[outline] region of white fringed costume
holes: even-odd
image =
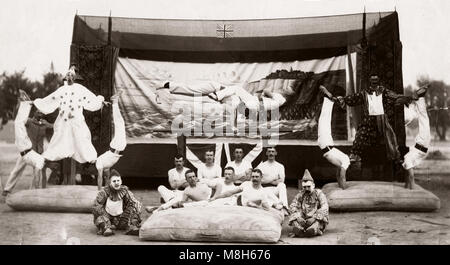
[[[47,149],[43,154],[44,158],[51,161],[55,161],[70,157],[81,163],[89,162],[93,163],[97,158],[97,153],[91,141],[91,134],[83,116],[83,109],[90,111],[96,111],[101,109],[104,98],[102,95],[97,96],[90,91],[86,87],[75,83],[71,85],[65,84],[54,92],[43,99],[36,99],[33,103],[43,114],[48,114],[59,108],[59,114],[54,124],[54,133]]]

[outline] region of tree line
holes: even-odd
[[[43,74],[42,81],[30,81],[24,74],[25,70],[15,72],[11,74],[4,72],[0,76],[0,128],[9,121],[14,119],[17,110],[19,93],[20,88],[23,90],[29,95],[31,99],[41,98],[46,96],[53,92],[64,83],[62,74],[54,72],[53,65],[52,63],[49,71]]]

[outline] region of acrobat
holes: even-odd
[[[110,175],[110,170],[118,161],[122,156],[122,154],[127,145],[126,138],[125,123],[120,111],[118,103],[119,98],[123,91],[119,90],[115,95],[111,96],[112,108],[112,112],[114,127],[114,135],[110,143],[110,149],[98,157],[95,164],[98,172],[97,181],[99,191],[102,187],[103,175],[105,171],[107,179],[104,183],[108,183]]]
[[[44,168],[45,160],[43,156],[38,153],[38,136],[33,137],[33,143],[28,134],[27,126],[35,126],[35,131],[39,134],[37,130],[44,129],[48,126],[43,125],[41,121],[36,125],[29,123],[29,116],[32,106],[32,102],[26,93],[22,90],[20,90],[19,107],[14,123],[15,133],[15,143],[20,152],[20,156],[17,161],[15,166],[11,173],[3,190],[2,195],[5,196],[9,194],[17,183],[18,179],[27,165],[31,165],[33,168],[33,179],[31,188],[37,188],[40,180],[40,171]]]
[[[54,132],[47,149],[42,155],[46,160],[55,161],[67,158],[72,158],[81,164],[86,162],[93,163],[97,160],[97,153],[91,141],[91,134],[83,115],[83,110],[96,111],[102,108],[102,106],[110,103],[105,101],[102,95],[97,96],[85,87],[74,82],[76,74],[76,69],[73,65],[68,71],[65,78],[68,81],[54,92],[42,99],[37,99],[33,101],[34,106],[40,111],[45,114],[49,114],[59,108],[59,114],[54,124]]]
[[[419,128],[418,134],[415,139],[415,143],[414,147],[410,147],[409,151],[404,157],[404,161],[402,165],[408,173],[405,180],[405,188],[410,189],[414,189],[415,185],[414,176],[414,168],[420,164],[426,156],[427,154],[431,139],[429,118],[427,112],[426,103],[424,97],[428,85],[420,88],[415,92],[413,98],[416,98],[418,100],[412,102],[408,107],[411,111],[415,111],[417,113]]]
[[[318,124],[318,145],[322,151],[323,157],[338,168],[336,178],[337,176],[337,181],[340,188],[345,189],[346,187],[346,172],[350,164],[350,160],[348,156],[334,146],[334,142],[332,137],[331,128],[331,121],[333,108],[334,104],[333,97],[331,93],[329,93],[325,87],[321,85],[320,89],[324,95],[323,102]]]

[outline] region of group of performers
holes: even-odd
[[[184,167],[184,157],[178,154],[174,159],[175,168],[168,170],[168,178],[171,189],[159,185],[158,190],[164,202],[161,206],[146,206],[146,211],[153,214],[172,208],[187,207],[216,206],[230,205],[259,208],[265,210],[274,210],[288,217],[290,225],[294,226],[294,233],[299,236],[313,236],[322,234],[328,222],[328,204],[325,196],[319,189],[315,189],[313,179],[307,169],[302,180],[303,188],[289,206],[285,182],[285,168],[280,162],[276,161],[277,152],[276,147],[268,147],[266,152],[267,160],[259,164],[256,168],[252,167],[251,162],[242,156],[243,150],[241,146],[234,149],[235,159],[227,164],[223,170],[214,161],[214,150],[205,151],[205,163],[197,171]],[[255,154],[261,152],[262,144],[258,144],[249,154],[251,158]]]
[[[95,164],[98,174],[98,182],[99,192],[93,209],[94,223],[97,227],[99,235],[110,236],[117,229],[124,229],[126,234],[137,235],[140,224],[141,204],[123,183],[120,174],[114,170],[110,171],[120,158],[126,146],[125,125],[118,106],[120,91],[111,98],[111,103],[104,100],[103,96],[96,96],[85,87],[74,82],[77,75],[75,67],[71,67],[65,77],[65,84],[46,97],[32,101],[21,91],[19,110],[15,122],[16,144],[21,154],[3,192],[4,196],[11,191],[21,173],[27,164],[34,167],[35,183],[48,161],[56,161],[66,158],[71,158],[82,164],[87,163]],[[285,182],[285,166],[276,160],[277,152],[276,147],[267,147],[266,152],[267,160],[253,168],[251,164],[263,149],[261,142],[245,156],[243,148],[237,147],[234,151],[234,160],[229,162],[223,170],[214,159],[214,150],[205,151],[205,162],[193,163],[197,171],[184,167],[185,157],[178,155],[174,158],[175,167],[167,172],[170,189],[161,185],[158,190],[164,203],[160,206],[144,208],[150,213],[154,213],[172,208],[223,205],[238,205],[278,211],[288,217],[289,222],[296,236],[313,236],[322,234],[328,223],[328,204],[325,196],[320,190],[315,188],[314,181],[307,169],[302,179],[302,187],[289,206]],[[419,131],[415,145],[404,158],[403,166],[409,173],[404,185],[410,189],[414,188],[414,175],[413,168],[425,157],[430,140],[429,123],[424,98],[427,88],[421,88],[411,96],[398,95],[380,85],[378,76],[371,76],[369,89],[350,96],[335,95],[333,88],[319,87],[324,96],[318,127],[318,144],[323,153],[324,158],[337,167],[337,182],[342,189],[346,189],[346,172],[351,162],[360,160],[361,153],[374,144],[373,139],[382,134],[384,138],[389,158],[398,161],[400,157],[394,132],[384,112],[388,99],[398,104],[404,104],[418,112],[419,122]],[[342,106],[364,105],[364,117],[358,128],[350,157],[335,147],[331,132],[332,113],[334,102]],[[110,150],[99,156],[91,142],[91,135],[83,117],[83,110],[96,111],[106,105],[111,105],[114,127],[114,136],[110,144]],[[260,100],[253,99],[238,87],[225,87],[212,83],[208,96],[221,101],[224,94],[247,98],[245,105],[255,104]],[[41,129],[53,127],[54,133],[45,151],[40,143],[42,138]],[[42,115],[51,113],[59,108],[59,114],[53,126],[41,119]],[[183,91],[183,85],[172,82],[166,82],[160,85],[174,93]],[[276,101],[278,106],[284,103],[281,96],[271,94],[270,99]],[[33,105],[37,110],[32,119],[27,118]],[[106,186],[102,187],[104,172],[107,178]]]
[[[380,139],[385,143],[388,160],[389,159],[397,164],[401,164],[408,174],[405,180],[405,188],[414,189],[414,173],[413,168],[420,164],[426,156],[431,139],[429,120],[426,108],[426,103],[424,97],[427,91],[428,85],[421,87],[414,92],[412,96],[399,95],[379,84],[379,79],[377,75],[370,76],[370,85],[367,90],[352,95],[344,96],[336,96],[323,86],[319,86],[324,96],[321,115],[319,119],[318,132],[318,143],[324,154],[323,156],[332,164],[339,168],[337,179],[340,187],[345,190],[345,177],[346,171],[351,162],[359,162],[363,153],[370,152],[370,148],[377,144]],[[351,106],[363,105],[363,117],[361,123],[358,125],[350,156],[348,156],[339,150],[335,148],[331,134],[331,116],[334,103],[338,103],[342,108],[346,105]],[[396,136],[389,122],[385,109],[392,108],[396,105],[401,107],[405,106],[417,113],[419,124],[419,130],[414,147],[411,148],[402,161],[398,147]]]

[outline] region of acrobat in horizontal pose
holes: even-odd
[[[346,187],[346,172],[350,164],[350,160],[348,156],[334,146],[334,142],[332,137],[331,126],[331,121],[333,108],[334,104],[333,97],[324,86],[321,85],[320,88],[324,95],[323,102],[318,124],[318,144],[323,153],[323,157],[338,168],[337,173],[337,178],[338,184],[340,188],[345,189]]]
[[[114,127],[114,135],[110,143],[110,149],[98,157],[95,164],[98,172],[97,181],[99,191],[102,187],[103,175],[105,171],[107,179],[104,183],[108,183],[110,174],[111,167],[115,165],[122,156],[123,151],[126,147],[127,143],[126,140],[126,136],[125,123],[120,111],[118,103],[119,98],[123,91],[119,90],[115,95],[111,96],[112,106],[112,112]]]
[[[272,92],[267,89],[263,90],[260,96],[253,95],[243,88],[243,84],[224,85],[218,82],[212,81],[202,81],[187,83],[174,82],[170,81],[164,81],[157,84],[158,90],[163,89],[168,89],[172,94],[176,94],[192,96],[200,95],[203,96],[207,96],[213,100],[221,102],[225,99],[230,98],[231,100],[231,104],[235,109],[239,103],[243,102],[248,109],[252,111],[259,111],[260,106],[265,110],[272,110],[281,107],[286,101],[288,96],[289,96],[295,93],[290,89],[280,92]]]

